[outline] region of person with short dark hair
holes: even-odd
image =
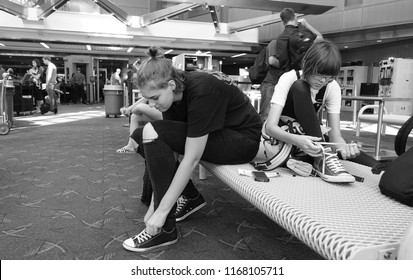
[[[306,28],[316,35],[315,42],[323,39],[323,35],[307,22],[305,18],[297,20],[294,10],[291,8],[285,8],[280,12],[280,17],[285,27],[284,31],[278,36],[277,41],[277,55],[279,62],[279,67],[283,73],[291,70],[289,63],[289,54],[288,45],[289,39],[292,34],[297,31],[298,22],[300,23]]]
[[[264,125],[265,133],[276,141],[281,141],[292,144],[308,155],[307,160],[312,163],[319,177],[328,182],[341,183],[353,183],[356,179],[344,169],[338,159],[338,152],[343,159],[350,159],[358,163],[373,167],[379,162],[359,151],[357,144],[346,143],[341,134],[340,127],[341,87],[335,79],[340,71],[341,63],[341,56],[337,47],[331,42],[322,40],[314,43],[308,50],[304,56],[301,71],[292,70],[283,74],[275,88],[268,119]],[[286,132],[280,126],[281,116],[287,116],[299,122],[305,135]],[[327,112],[327,122],[329,126],[328,139],[323,134],[317,112],[321,107],[325,107]],[[330,144],[326,144],[327,139]]]
[[[86,80],[85,76],[82,72],[81,74],[81,70],[78,66],[76,70],[76,71],[72,76],[70,80],[70,84],[73,86],[73,90],[72,101],[75,105],[79,100],[81,97],[83,105],[84,104],[86,104],[86,101],[84,88]]]

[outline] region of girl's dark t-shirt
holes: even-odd
[[[187,137],[200,137],[215,131],[225,128],[233,129],[253,140],[260,141],[262,123],[258,114],[250,102],[249,98],[225,75],[219,72],[202,72],[195,71],[191,72],[185,72],[184,87],[182,100],[173,104],[163,115],[164,119],[186,122],[188,124]]]

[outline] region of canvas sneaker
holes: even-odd
[[[174,230],[168,231],[162,229],[159,233],[155,235],[151,235],[147,233],[145,228],[141,233],[128,239],[123,242],[123,247],[127,250],[137,252],[144,252],[161,247],[173,244],[178,241],[178,237],[176,228],[172,229]]]
[[[315,158],[313,166],[315,169],[319,177],[324,180],[328,182],[337,183],[351,183],[355,182],[355,177],[348,173],[344,168],[340,162],[338,158],[336,153],[332,152],[332,148],[323,148],[323,154],[321,157]]]
[[[200,193],[196,196],[196,197],[191,199],[183,195],[180,196],[177,201],[177,207],[175,213],[175,217],[177,222],[184,220],[187,217],[193,213],[197,211],[206,205],[205,199],[204,199]]]

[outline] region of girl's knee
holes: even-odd
[[[158,135],[156,131],[152,125],[151,123],[148,123],[144,126],[143,131],[143,143],[146,143],[151,142],[157,139],[158,137]]]

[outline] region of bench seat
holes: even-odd
[[[278,168],[281,177],[271,178],[269,183],[262,183],[254,181],[252,177],[238,175],[238,169],[254,170],[250,164],[230,165],[216,165],[201,160],[202,165],[211,173],[216,176],[274,221],[310,247],[326,259],[379,259],[396,257],[400,246],[400,242],[413,219],[413,209],[381,194],[378,187],[380,175],[372,174],[368,167],[347,161],[343,161],[343,166],[351,173],[365,178],[364,182],[357,182],[350,184],[334,184],[326,182],[317,177],[306,177],[294,176],[288,168]],[[262,147],[256,159],[261,162],[264,158]]]

